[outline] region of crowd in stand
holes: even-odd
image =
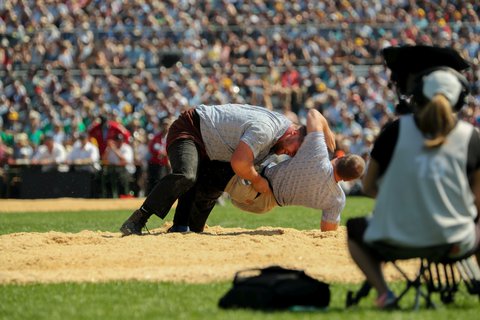
[[[57,0],[0,0],[0,167],[24,163],[46,164],[41,152],[64,149],[60,162],[64,164],[83,163],[79,154],[89,155],[94,169],[101,164],[128,168],[127,174],[134,175],[143,193],[148,192],[147,173],[158,175],[168,163],[165,157],[164,135],[169,123],[183,110],[201,104],[249,103],[285,113],[295,121],[302,123],[308,108],[317,108],[326,116],[337,134],[339,150],[367,156],[373,141],[383,125],[395,116],[396,94],[388,84],[381,52],[387,46],[422,44],[454,47],[473,64],[467,76],[472,83],[471,97],[460,115],[478,126],[480,122],[480,77],[478,65],[480,57],[480,4],[476,1],[404,1],[380,0],[331,1],[304,0],[278,1],[218,0],[205,1],[107,0],[62,1]],[[115,128],[105,142],[98,130],[99,124]],[[76,149],[85,145],[98,151],[82,152]]]

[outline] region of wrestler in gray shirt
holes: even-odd
[[[211,106],[201,105],[195,109],[200,118],[200,129],[207,153],[211,160],[226,161],[230,161],[233,153],[237,146],[239,141],[242,141],[248,145],[253,153],[255,165],[261,163],[270,152],[272,147],[287,130],[292,123],[284,116],[280,114],[261,107],[247,105],[227,104],[225,105],[215,105]]]

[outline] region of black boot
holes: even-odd
[[[166,231],[169,233],[183,233],[190,232],[190,230],[189,226],[182,225],[178,225],[174,224]]]
[[[142,234],[142,230],[148,220],[150,216],[150,215],[146,213],[141,210],[135,210],[132,214],[123,224],[120,229],[122,236],[126,236],[134,234],[135,235],[140,235]]]

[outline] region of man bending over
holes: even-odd
[[[349,181],[362,177],[365,167],[365,162],[360,156],[351,154],[331,160],[329,158],[328,150],[333,151],[335,147],[335,139],[326,119],[316,110],[311,109],[307,117],[307,135],[295,156],[279,163],[267,165],[264,169],[262,174],[270,184],[272,192],[264,193],[259,193],[245,180],[235,175],[228,183],[225,192],[229,193],[233,204],[243,210],[258,213],[264,213],[277,206],[302,206],[322,210],[321,231],[327,231],[336,230],[340,221],[340,215],[345,205],[345,194],[338,183],[340,180]],[[199,193],[190,217],[190,230],[196,232],[202,232],[206,221],[213,205],[210,207],[204,204],[210,200]]]

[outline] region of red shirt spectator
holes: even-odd
[[[151,140],[148,145],[149,152],[149,156],[147,176],[147,194],[151,192],[155,186],[158,181],[170,172],[170,165],[169,160],[167,154],[167,133],[172,121],[167,118],[163,119],[160,130]]]
[[[282,87],[286,88],[290,88],[299,87],[301,83],[301,79],[300,74],[297,70],[295,70],[291,64],[287,64],[285,72],[282,74],[281,79]]]
[[[97,122],[92,124],[88,131],[90,137],[95,139],[99,149],[100,156],[102,156],[107,146],[107,140],[113,140],[119,134],[123,135],[125,143],[129,143],[131,135],[129,131],[122,125],[117,122],[110,120],[105,119],[107,118],[100,116]]]
[[[148,163],[164,166],[168,166],[169,163],[168,160],[166,148],[166,138],[167,134],[166,130],[161,132],[157,133],[149,143],[148,148],[151,156]]]
[[[12,154],[13,152],[14,151],[10,148],[5,144],[4,143],[1,136],[0,137],[0,170],[1,172],[1,167],[6,164],[7,164],[9,158]]]

